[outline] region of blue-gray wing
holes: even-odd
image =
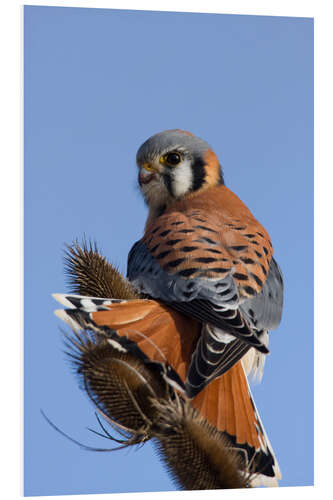
[[[141,293],[164,302],[180,312],[202,322],[203,326],[202,334],[194,351],[187,376],[186,384],[188,395],[192,398],[205,387],[211,380],[221,375],[242,358],[251,347],[255,347],[259,352],[265,353],[269,352],[267,346],[267,331],[277,326],[281,320],[283,293],[283,284],[281,272],[275,260],[271,260],[269,271],[260,293],[253,297],[245,300],[239,297],[237,286],[232,277],[231,273],[221,280],[212,280],[197,277],[189,280],[175,274],[168,274],[153,257],[144,243],[140,241],[133,246],[128,259],[128,278]]]
[[[272,258],[267,278],[260,293],[254,297],[243,302],[239,307],[239,308],[243,315],[253,323],[254,327],[260,330],[272,330],[278,327],[281,320],[283,304],[283,277],[279,266],[273,257]]]
[[[154,258],[144,243],[140,240],[134,245],[129,254],[128,261],[128,278],[141,293],[168,303],[179,311],[203,322],[212,324],[228,333],[232,334],[263,352],[268,352],[257,337],[256,331],[273,329],[277,326],[281,318],[283,289],[282,276],[276,261],[272,258],[268,275],[260,293],[253,297],[244,300],[239,297],[237,286],[230,272],[224,279],[210,280],[205,277],[198,277],[191,279],[183,279],[180,275],[167,273]]]

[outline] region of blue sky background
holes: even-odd
[[[92,406],[78,384],[64,355],[60,324],[52,311],[58,307],[51,297],[52,292],[67,291],[63,270],[62,253],[65,244],[86,234],[97,241],[103,254],[125,272],[127,255],[132,243],[142,236],[146,210],[136,187],[135,153],[141,142],[156,132],[171,128],[187,129],[209,142],[221,160],[227,185],[239,195],[270,233],[285,280],[285,304],[283,320],[278,330],[271,334],[271,354],[267,360],[263,382],[253,387],[254,397],[265,427],[279,461],[283,476],[281,486],[313,485],[313,23],[312,19],[247,16],[120,11],[100,9],[25,7],[25,390],[25,495],[101,493],[174,490],[174,486],[149,443],[137,451],[133,449],[107,454],[84,451],[55,432],[42,418],[40,408],[63,430],[85,444],[103,447],[109,443],[88,432],[85,427],[97,427]]]

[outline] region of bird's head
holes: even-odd
[[[137,153],[137,163],[139,170],[138,180],[141,191],[150,209],[156,211],[158,207],[170,205],[174,200],[180,200],[190,194],[223,183],[222,171],[216,156],[209,145],[203,140],[186,131],[176,129],[161,132],[151,137],[141,145]]]

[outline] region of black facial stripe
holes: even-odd
[[[191,185],[188,190],[188,192],[191,192],[199,190],[205,182],[206,176],[205,161],[199,156],[193,157],[191,168],[192,176],[192,180]],[[174,184],[175,180],[174,175],[176,173],[177,165],[173,167],[167,167],[165,174],[163,176],[163,180],[166,187],[170,195],[174,198],[177,196],[174,190]],[[220,168],[219,177],[216,183],[223,185],[224,183],[223,175],[221,167]]]
[[[192,166],[192,171],[193,175],[192,180],[192,184],[191,191],[195,191],[201,188],[205,181],[206,174],[205,167],[204,169],[205,164],[202,158],[198,157],[195,157]]]
[[[166,187],[169,193],[173,198],[174,196],[174,195],[172,183],[171,173],[167,171],[163,176],[163,180]]]

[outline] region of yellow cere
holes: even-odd
[[[147,162],[148,163],[143,163],[142,167],[146,170],[149,171],[153,170],[153,168],[151,164]]]

